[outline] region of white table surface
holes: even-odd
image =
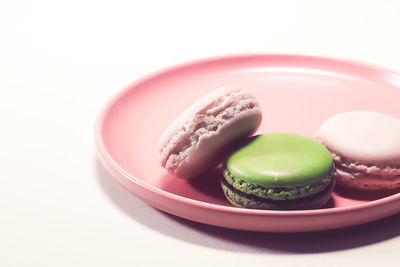
[[[400,246],[400,214],[367,225],[319,233],[280,234],[243,232],[217,228],[183,220],[154,209],[126,191],[105,171],[97,159],[93,135],[94,120],[102,106],[123,87],[142,76],[165,67],[199,58],[240,53],[294,53],[344,58],[378,65],[400,72],[400,1],[245,1],[113,1],[39,1],[0,1],[0,8],[0,226],[0,266],[248,266],[374,266],[378,265],[397,266]]]

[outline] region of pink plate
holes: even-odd
[[[359,224],[375,220],[400,212],[400,192],[394,192],[383,195],[363,195],[336,189],[331,200],[325,207],[316,210],[288,211],[253,210],[232,207],[225,199],[219,185],[219,171],[215,170],[203,176],[190,181],[182,180],[169,175],[159,164],[157,142],[163,131],[178,114],[204,94],[221,86],[234,84],[251,90],[257,97],[263,110],[263,121],[258,133],[273,132],[292,132],[312,137],[323,121],[335,114],[346,111],[363,110],[377,111],[400,117],[400,110],[398,104],[400,97],[400,75],[383,69],[351,62],[325,58],[291,55],[241,55],[202,60],[170,68],[140,80],[128,87],[111,100],[98,117],[96,128],[96,142],[100,159],[110,173],[125,187],[134,194],[156,208],[187,219],[216,226],[245,230],[279,232],[311,231],[337,228]]]

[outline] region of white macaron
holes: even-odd
[[[316,137],[331,153],[336,166],[336,170],[335,177],[338,183],[353,188],[365,190],[380,190],[400,188],[400,119],[382,113],[366,111],[356,111],[354,112],[348,112],[336,115],[325,121],[317,132]]]

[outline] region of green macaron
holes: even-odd
[[[334,168],[332,157],[326,148],[311,138],[296,134],[284,133],[272,133],[255,136],[247,140],[229,155],[223,165],[223,178],[221,184],[225,195],[229,202],[238,207],[261,209],[306,209],[319,208],[330,199],[334,186],[333,178]]]

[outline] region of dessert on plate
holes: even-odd
[[[177,118],[164,132],[159,141],[159,148],[161,155],[161,165],[170,173],[181,178],[191,178],[199,175],[218,165],[221,162],[224,151],[233,143],[254,133],[258,128],[262,119],[262,114],[258,103],[253,94],[246,90],[236,86],[225,86],[213,91],[201,98],[184,111]]]
[[[369,191],[384,190],[388,190],[400,188],[400,120],[396,118],[382,113],[366,111],[356,111],[354,112],[348,112],[336,115],[325,121],[317,132],[316,137],[331,153],[336,166],[335,178],[338,184],[351,188]]]
[[[333,178],[334,168],[333,161],[328,150],[313,139],[296,134],[284,133],[271,133],[255,136],[250,138],[228,156],[223,166],[223,176],[221,184],[225,195],[229,202],[238,207],[258,209],[310,209],[322,207],[331,197],[335,182]]]

